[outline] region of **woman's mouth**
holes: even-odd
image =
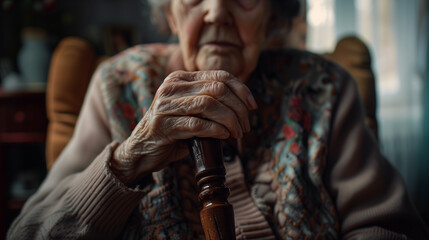
[[[240,46],[236,44],[230,42],[220,41],[211,41],[200,45],[200,48],[207,48],[216,52],[220,53],[224,53],[229,52],[232,50],[236,50],[240,48]]]
[[[211,42],[205,43],[204,45],[216,46],[223,47],[239,47],[237,46],[239,45],[228,42],[222,41],[213,41]]]

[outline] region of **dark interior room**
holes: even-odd
[[[94,72],[102,63],[111,62],[136,45],[157,43],[174,44],[179,40],[174,34],[162,33],[154,24],[150,5],[154,0],[0,0],[0,203],[0,240],[5,239],[8,230],[21,211],[26,202],[38,189],[49,172],[56,166],[54,162],[61,154],[71,137]],[[345,69],[356,80],[355,84],[364,113],[363,120],[374,141],[373,147],[380,150],[383,159],[395,168],[403,180],[410,200],[425,224],[429,226],[429,20],[429,4],[427,0],[300,0],[301,8],[295,17],[271,35],[261,48],[266,49],[294,49],[298,51],[308,51]],[[303,145],[286,144],[288,140],[300,134],[310,139],[318,133],[317,129],[307,135],[304,118],[301,130],[295,132],[285,127],[278,127],[286,146],[296,155],[311,145],[311,140]],[[233,6],[241,4],[262,4],[263,0],[236,0],[226,1],[204,0],[170,0],[184,3],[188,8],[196,8],[216,2],[229,2],[224,6]],[[363,151],[348,153],[356,158],[371,155],[366,147]],[[135,113],[122,104],[120,111],[126,117]],[[125,72],[123,77],[133,82],[138,76],[128,77]],[[356,132],[341,132],[342,136],[353,136]],[[383,171],[368,173],[370,175],[385,175]],[[358,139],[355,143],[365,145],[367,140]],[[242,176],[249,177],[257,171],[250,171]],[[271,111],[272,118],[277,118],[277,111]],[[130,122],[131,129],[137,126],[137,122]],[[383,192],[395,191],[391,189],[378,189]],[[258,201],[254,199],[256,205],[264,212]],[[227,149],[223,148],[225,162]],[[64,83],[54,79],[64,78]],[[283,194],[278,190],[278,199]],[[256,184],[249,180],[246,184]],[[335,193],[332,198],[342,194]],[[257,194],[252,190],[249,195]],[[307,66],[300,65],[301,70]]]

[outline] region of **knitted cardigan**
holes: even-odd
[[[402,179],[381,155],[374,138],[364,123],[362,108],[353,79],[337,65],[313,54],[295,50],[283,50],[274,52],[263,52],[256,69],[246,84],[253,93],[259,108],[250,115],[252,130],[241,139],[242,151],[225,142],[225,146],[234,149],[225,164],[227,170],[226,183],[231,190],[229,200],[234,208],[237,239],[313,239],[362,238],[395,239],[428,237],[427,231],[408,199]],[[127,188],[110,172],[109,165],[112,154],[118,143],[126,139],[150,106],[156,91],[167,74],[166,67],[169,60],[168,45],[135,46],[107,61],[96,72],[72,140],[56,163],[39,191],[29,200],[9,231],[10,239],[40,238],[139,239],[196,239],[204,238],[198,213],[200,208],[197,198],[197,189],[193,173],[193,164],[188,157],[170,165],[141,182],[136,189]]]

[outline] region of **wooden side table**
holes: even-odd
[[[0,239],[4,239],[6,234],[7,227],[12,220],[9,214],[12,211],[19,211],[24,203],[26,199],[14,199],[9,192],[11,187],[11,179],[5,176],[14,176],[15,173],[8,168],[9,163],[19,161],[11,153],[7,154],[13,148],[19,151],[27,151],[24,146],[35,145],[39,145],[43,148],[46,137],[47,123],[45,97],[46,95],[44,90],[33,91],[9,92],[5,92],[0,89],[0,169],[1,173],[0,182],[0,195],[1,199],[0,214]],[[31,158],[24,161],[38,161],[37,165],[44,162],[44,155],[39,153],[25,153]],[[46,171],[45,166],[38,168]]]

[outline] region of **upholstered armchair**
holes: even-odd
[[[341,39],[337,44],[334,51],[331,53],[325,54],[324,56],[336,62],[347,70],[354,78],[357,84],[359,93],[364,105],[366,115],[365,118],[366,123],[373,133],[376,138],[378,138],[378,125],[376,115],[376,94],[375,79],[371,64],[371,56],[368,48],[363,41],[358,38],[353,36],[349,36]]]
[[[47,113],[49,122],[47,134],[46,149],[46,158],[47,168],[50,169],[55,160],[71,138],[91,76],[96,67],[105,57],[98,57],[90,43],[78,37],[67,37],[60,41],[53,54],[49,72],[47,91]]]

